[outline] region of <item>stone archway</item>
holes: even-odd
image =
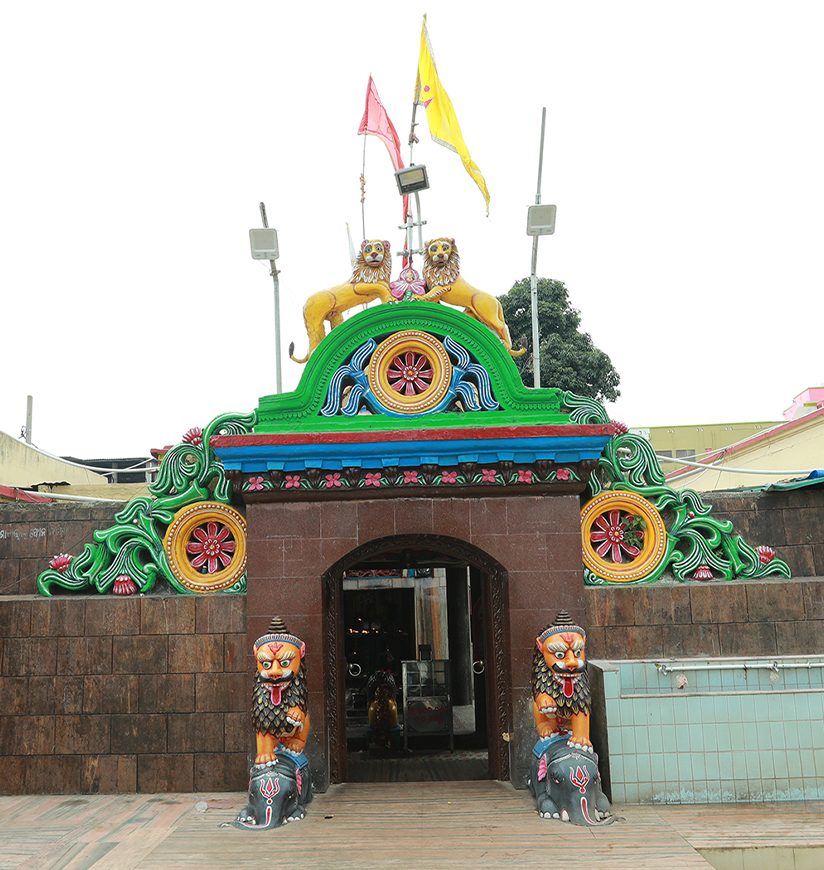
[[[439,555],[456,559],[478,570],[483,581],[485,641],[489,663],[487,682],[487,739],[490,777],[499,780],[510,780],[508,741],[511,711],[511,682],[508,626],[509,620],[506,588],[507,570],[487,553],[464,541],[444,535],[425,534],[421,535],[408,534],[391,536],[373,540],[354,549],[337,561],[323,576],[324,614],[324,630],[326,641],[325,687],[330,781],[337,782],[346,781],[346,737],[344,715],[344,665],[342,596],[344,571],[356,564],[392,553],[401,555],[406,565],[420,559],[437,561]]]
[[[506,708],[497,718],[507,726],[499,729],[497,743],[505,744],[504,732],[512,739],[500,749],[508,752],[509,778],[518,788],[524,785],[534,740],[534,729],[529,709],[531,665],[535,635],[564,607],[578,620],[585,620],[584,588],[581,579],[580,515],[577,495],[520,495],[490,497],[433,497],[286,502],[250,501],[247,505],[248,547],[247,627],[249,647],[265,630],[273,614],[279,614],[306,643],[312,732],[308,749],[318,790],[324,790],[330,781],[330,747],[334,742],[333,733],[342,726],[337,712],[326,696],[332,650],[338,650],[336,635],[330,635],[325,610],[335,603],[324,590],[326,574],[368,546],[384,547],[384,539],[412,536],[418,541],[430,536],[449,541],[449,546],[464,547],[468,562],[475,563],[484,555],[502,568],[501,581],[490,586],[501,591],[495,609],[505,617],[489,647],[508,660],[501,672],[510,674],[508,695],[498,695],[495,703]]]

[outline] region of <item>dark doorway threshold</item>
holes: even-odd
[[[488,754],[486,750],[456,750],[450,754],[448,750],[417,750],[412,753],[394,752],[374,752],[364,751],[347,753],[347,782],[420,782],[484,780],[489,778]]]

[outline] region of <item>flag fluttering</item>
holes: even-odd
[[[385,143],[395,170],[405,167],[401,157],[400,141],[395,128],[390,119],[381,101],[373,80],[370,74],[367,90],[365,110],[358,131],[358,135],[375,135]]]
[[[462,134],[451,100],[439,79],[426,27],[426,16],[424,16],[421,37],[420,54],[415,91],[415,103],[425,106],[429,130],[434,141],[456,152],[460,157],[466,170],[478,186],[484,197],[488,213],[490,197],[484,177],[470,155]]]
[[[371,74],[368,83],[364,113],[358,129],[358,135],[373,135],[379,138],[384,142],[395,170],[404,168],[399,137],[379,96]],[[409,212],[409,206],[408,195],[403,195],[403,223],[407,223]],[[361,174],[361,199],[362,209],[365,196],[365,177]],[[404,267],[408,259],[404,256]],[[365,225],[363,232],[365,237]]]

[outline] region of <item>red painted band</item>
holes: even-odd
[[[617,434],[615,427],[611,424],[484,427],[381,431],[282,433],[213,436],[210,442],[212,447],[234,447],[313,443],[366,443],[386,441],[440,441],[478,439],[482,440],[507,438],[611,436]]]

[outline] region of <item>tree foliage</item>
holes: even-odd
[[[580,331],[580,313],[570,305],[567,289],[561,281],[538,278],[538,314],[540,345],[541,386],[561,388],[600,400],[614,401],[620,394],[617,388],[620,378],[607,354],[595,347],[589,334]],[[527,354],[514,360],[526,385],[533,386],[533,365],[530,279],[526,278],[515,283],[508,293],[500,297],[506,321],[510,329],[514,348],[527,346]]]

